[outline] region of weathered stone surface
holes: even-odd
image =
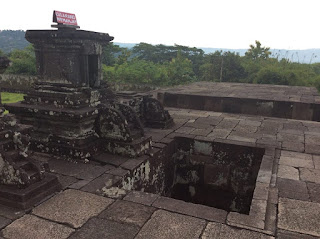
[[[15,208],[7,207],[3,205],[1,205],[0,208],[0,216],[2,216],[6,218],[11,219],[13,220],[18,218],[25,214],[25,211]]]
[[[149,206],[151,206],[158,197],[160,197],[159,195],[155,194],[148,193],[139,191],[131,191],[129,194],[124,197],[124,201],[125,200],[142,204]]]
[[[209,222],[201,238],[204,239],[236,239],[234,238],[241,239],[247,239],[251,238],[258,239],[269,239],[274,238],[261,233],[260,233],[243,229],[236,229],[231,227],[224,224]]]
[[[279,190],[279,196],[281,197],[295,199],[300,200],[304,200],[308,201],[309,197],[309,196],[306,183],[302,181],[289,179],[282,178],[278,178],[277,181],[277,186]]]
[[[301,180],[308,182],[312,182],[320,184],[320,170],[318,169],[307,169],[301,168],[300,171],[300,176]]]
[[[49,164],[51,172],[57,173],[68,176],[75,177],[82,179],[88,180],[93,179],[99,176],[105,172],[109,170],[109,168],[106,168],[99,166],[91,164],[86,164],[74,161],[75,162],[73,162],[62,160],[53,159],[49,161]]]
[[[284,198],[280,198],[279,201],[278,227],[285,230],[317,236],[320,236],[320,204],[318,203],[308,202]]]
[[[231,130],[227,129],[213,129],[211,133],[207,135],[209,136],[208,137],[222,138],[223,139],[227,138],[228,136],[231,132]]]
[[[45,220],[32,215],[26,215],[16,220],[8,226],[2,231],[5,238],[20,239],[41,239],[45,238],[60,239],[67,238],[75,230],[71,228],[57,223],[56,223]]]
[[[131,159],[127,161],[122,164],[121,165],[122,168],[129,170],[133,170],[141,165],[147,158],[147,156],[143,156],[135,159]]]
[[[89,192],[91,193],[102,194],[102,189],[105,188],[109,188],[120,182],[121,178],[122,177],[112,175],[110,174],[104,174],[95,179],[90,182],[80,189],[83,191]]]
[[[265,183],[256,182],[256,186],[255,186],[253,198],[255,199],[266,200],[268,199],[268,196],[269,184]]]
[[[313,160],[315,167],[315,169],[320,169],[320,156],[316,155],[313,155]]]
[[[283,165],[279,165],[278,170],[278,177],[283,178],[295,180],[299,180],[299,170],[291,166]]]
[[[147,220],[148,220],[155,210],[155,208],[127,201],[124,201],[120,200],[114,203],[99,215],[100,218],[103,218],[115,221],[119,221],[125,223],[133,224],[142,227]]]
[[[62,223],[68,224],[75,228],[79,228],[90,218],[97,215],[113,202],[113,200],[95,195],[90,193],[69,189],[44,202],[33,210],[33,214],[37,215],[44,218]]]
[[[57,176],[60,183],[62,187],[62,189],[65,189],[72,184],[76,183],[77,181],[78,183],[78,179],[77,179],[74,177],[73,177],[57,174],[54,175]]]
[[[204,220],[197,219],[192,217],[160,210],[158,210],[153,214],[151,218],[143,227],[140,231],[136,238],[137,239],[141,239],[143,238],[148,239],[152,238],[156,239],[159,238],[163,239],[182,238],[199,238],[202,231],[206,224]]]
[[[130,239],[135,237],[139,230],[139,227],[132,225],[108,220],[99,218],[93,218],[87,222],[84,226],[70,237],[70,239],[85,239],[89,238],[94,239],[110,238],[123,239]]]
[[[314,202],[320,203],[320,184],[311,183],[307,183],[308,190],[310,195],[310,199],[313,203]]]
[[[305,157],[301,158],[295,157],[291,157],[281,156],[279,162],[279,164],[295,167],[310,168],[314,168],[314,166],[311,155],[308,155],[311,157]]]
[[[7,218],[0,216],[0,230],[6,226],[10,223],[11,223],[11,220]]]
[[[223,210],[199,204],[188,203],[183,201],[165,197],[159,197],[153,204],[152,206],[171,211],[188,215],[211,221],[220,222],[225,222],[227,216],[227,212]]]
[[[68,186],[68,188],[73,189],[80,189],[86,185],[90,182],[92,181],[86,180],[80,180]]]
[[[296,233],[288,231],[283,230],[279,230],[277,234],[277,238],[280,239],[315,239],[319,237],[316,237],[304,234]]]

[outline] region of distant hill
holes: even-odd
[[[307,63],[315,63],[320,62],[320,49],[295,50],[275,49],[271,49],[272,57],[280,59],[285,58],[292,62]],[[25,31],[19,30],[0,30],[0,48],[4,53],[8,53],[15,49],[22,49],[29,45],[25,38]],[[212,53],[216,51],[225,51],[236,52],[243,56],[248,49],[237,49],[215,48],[205,48],[197,47],[202,49],[207,54]],[[136,45],[136,43],[121,43],[115,42],[114,44],[118,45],[121,47],[128,48],[130,49]]]
[[[15,49],[22,49],[29,45],[25,38],[25,31],[19,30],[0,30],[0,48],[4,53],[8,53]]]

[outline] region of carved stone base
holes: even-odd
[[[26,188],[20,189],[16,187],[8,186],[4,185],[0,185],[0,204],[5,205],[10,207],[14,207],[22,209],[28,209],[32,207],[48,196],[61,189],[61,185],[58,180],[57,177],[49,174],[46,174],[42,180],[32,184]]]
[[[133,157],[137,157],[143,155],[150,150],[151,150],[152,146],[151,140],[151,136],[149,137],[144,137],[134,140],[131,142],[110,141],[106,140],[102,141],[105,148],[105,151],[109,152],[113,154],[117,154],[125,156]]]

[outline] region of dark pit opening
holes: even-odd
[[[172,145],[167,147],[160,155],[149,160],[146,165],[140,168],[128,181],[132,182],[134,178],[142,178],[135,184],[133,189],[157,194],[193,203],[200,204],[222,209],[228,211],[232,211],[244,214],[249,214],[252,199],[261,162],[265,152],[264,148],[253,147],[217,142],[213,142],[201,141],[188,138],[176,137]],[[148,176],[144,176],[146,171],[149,172]]]

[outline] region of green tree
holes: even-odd
[[[118,45],[113,44],[112,42],[107,45],[103,47],[102,58],[102,63],[108,66],[111,66],[115,64],[119,55],[126,49],[124,48],[122,48]]]
[[[169,84],[172,85],[184,84],[189,82],[196,81],[196,79],[195,75],[193,71],[192,64],[191,60],[188,59],[182,56],[183,55],[179,52],[178,51],[177,56],[177,57],[172,59],[170,63],[167,63],[168,79]]]
[[[245,52],[245,56],[253,60],[262,59],[268,59],[271,54],[270,49],[269,47],[261,47],[261,43],[260,42],[256,40],[255,43],[257,45],[250,45],[250,47],[246,53]]]
[[[201,70],[201,80],[212,81],[237,82],[238,82],[247,76],[244,68],[241,63],[241,57],[237,54],[233,52],[228,51],[228,52],[217,51],[213,53],[205,56],[205,64],[202,65]]]
[[[6,71],[6,73],[16,74],[35,75],[36,73],[36,61],[35,56],[34,49],[32,45],[28,45],[24,50],[15,50],[10,53],[9,58],[11,60],[12,64]]]

